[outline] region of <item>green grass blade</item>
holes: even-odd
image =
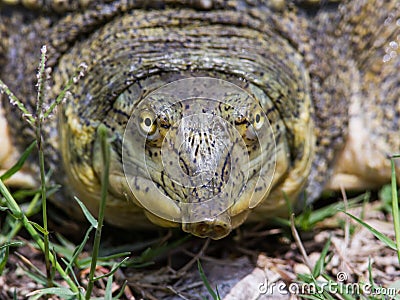
[[[45,235],[50,233],[44,228],[37,223],[30,221],[29,222],[30,224],[36,228],[34,229],[36,229],[44,235]]]
[[[333,298],[329,292],[330,292],[328,288],[325,285],[322,290],[323,290],[321,297],[322,295],[324,296],[320,298],[325,300],[327,299],[330,300],[335,300],[335,298]],[[313,276],[312,279],[314,286],[319,287],[321,287],[322,288],[318,282]]]
[[[60,244],[56,243],[53,244],[53,249],[63,258],[69,261],[72,257],[75,249],[77,247],[72,243],[71,243],[63,237],[60,234],[56,233],[57,239],[58,240]]]
[[[96,229],[93,248],[92,257],[92,261],[89,274],[89,281],[85,297],[89,300],[93,289],[94,283],[94,275],[96,267],[101,237],[103,223],[104,217],[105,205],[107,200],[108,190],[109,177],[110,157],[110,146],[107,138],[108,132],[107,128],[103,123],[97,128],[97,133],[100,140],[103,165],[104,166],[101,183],[101,199],[99,207],[98,220],[98,225]]]
[[[353,215],[344,211],[341,211],[353,219],[366,228],[380,240],[389,247],[394,250],[397,250],[395,242],[389,238],[372,227],[360,219]]]
[[[128,252],[122,252],[124,253],[119,253],[108,256],[102,257],[97,257],[97,265],[102,266],[111,266],[115,264],[113,260],[130,255],[132,253]],[[92,260],[92,257],[88,257],[80,259],[76,263],[79,268],[89,268]],[[123,261],[123,266],[126,266],[126,260]]]
[[[125,281],[121,287],[121,288],[118,294],[112,299],[117,300],[121,299],[124,293],[125,289],[127,285],[127,281]]]
[[[220,300],[219,296],[217,295],[211,287],[209,282],[207,278],[201,265],[200,260],[197,261],[198,268],[200,275],[201,278],[206,287],[206,288],[211,296],[214,300]]]
[[[395,160],[396,156],[395,156],[391,158],[391,176],[392,198],[392,211],[394,224],[395,234],[396,243],[398,260],[398,261],[400,265],[400,224],[399,207],[397,189],[397,184],[395,166]]]
[[[94,278],[94,281],[96,281],[103,278],[110,276],[111,277],[120,267],[127,259],[130,259],[127,257],[125,258],[120,262],[116,264],[114,264],[114,265],[110,271],[111,272],[109,272],[105,274]]]
[[[316,224],[325,219],[329,217],[333,216],[339,211],[343,210],[345,207],[343,202],[338,202],[323,207],[318,209],[313,210],[309,207],[300,214],[295,217],[295,221],[296,227],[300,228],[304,231],[309,231],[313,229]],[[272,218],[274,224],[281,226],[290,227],[292,223],[288,219],[277,217]],[[350,207],[355,204],[369,196],[369,193],[366,193],[353,199],[347,202]]]
[[[13,216],[17,219],[21,219],[23,214],[20,208],[15,200],[7,188],[4,184],[2,180],[0,178],[0,192],[6,200],[7,206],[10,210]]]
[[[393,297],[389,299],[393,299],[398,300],[400,299],[400,280],[397,280],[389,285],[388,288],[389,289],[392,291],[389,296]]]
[[[87,242],[90,234],[93,229],[93,227],[90,227],[87,231],[84,238],[78,247],[76,247],[73,253],[73,255],[70,261],[70,264],[66,267],[66,271],[70,268],[72,272],[72,265],[75,261],[79,268],[78,258],[79,254],[83,251],[83,249]]]
[[[189,235],[184,236],[184,237],[173,242],[168,244],[164,244],[160,246],[157,246],[153,248],[149,247],[141,253],[141,255],[137,257],[134,257],[128,260],[124,266],[125,267],[131,267],[138,268],[154,264],[154,259],[159,256],[167,252],[172,249],[176,249],[177,247],[190,239],[192,237]]]
[[[39,203],[40,195],[41,194],[37,193],[29,204],[29,205],[24,214],[28,217],[32,216],[34,214],[39,212],[41,208]],[[13,239],[18,233],[21,228],[22,228],[22,223],[19,221],[15,221],[15,219],[13,223],[12,221],[12,226],[8,232],[5,237],[5,240],[9,241]],[[2,243],[3,237],[0,237],[0,244]]]
[[[35,291],[29,294],[31,296],[30,299],[35,300],[39,300],[42,296],[47,295],[56,295],[60,297],[62,299],[69,299],[74,298],[78,294],[73,292],[69,289],[64,287],[54,287],[50,288],[47,288]]]
[[[325,219],[333,216],[340,210],[345,208],[345,204],[342,202],[337,202],[318,209],[312,211],[309,217],[309,222],[312,227],[317,223]],[[349,201],[349,205],[351,205],[355,203],[357,201]]]
[[[74,198],[77,202],[81,208],[86,218],[92,226],[93,227],[96,229],[98,228],[98,222],[86,207],[83,203],[84,202],[80,201],[76,196]]]
[[[20,170],[31,153],[34,148],[35,148],[37,143],[36,140],[35,141],[31,143],[28,147],[23,153],[17,162],[9,169],[2,175],[0,177],[1,181],[2,179],[3,181],[8,179]]]
[[[8,242],[0,246],[0,276],[2,275],[7,263],[9,255],[9,248],[12,247],[19,247],[24,245],[24,243],[19,241],[15,241],[17,242]]]
[[[21,268],[24,272],[24,274],[40,285],[45,286],[47,282],[47,279],[45,274],[39,269],[30,262],[27,263],[26,261],[22,260],[25,263],[20,265]]]
[[[111,260],[120,258],[124,256],[128,256],[132,253],[130,252],[124,252],[120,253],[112,254],[111,255],[99,257],[99,261],[109,261]]]
[[[7,205],[10,209],[13,214],[19,217],[23,224],[26,229],[31,236],[42,251],[44,251],[44,244],[38,233],[23,213],[13,197],[12,196],[7,188],[4,184],[0,178],[0,192],[4,197],[6,199]],[[79,292],[78,288],[72,280],[67,275],[62,268],[55,259],[51,253],[50,258],[51,262],[55,264],[57,270],[63,278],[67,283],[73,292]]]
[[[113,299],[112,294],[112,289],[113,277],[112,275],[108,278],[105,291],[104,300],[111,300]]]
[[[309,283],[313,281],[313,278],[311,274],[307,274],[299,273],[298,275],[297,273],[297,278],[301,281],[307,283]]]
[[[316,263],[315,265],[312,273],[314,278],[318,278],[323,271],[324,271],[325,265],[325,261],[331,242],[331,238],[329,238],[322,251],[319,258]]]
[[[315,300],[320,300],[323,298],[313,295],[306,295],[302,294],[301,297],[301,298]]]
[[[391,184],[387,184],[389,185],[384,185],[380,190],[378,194],[378,196],[382,203],[382,208],[384,211],[389,213],[392,214],[392,188]]]
[[[289,215],[293,214],[294,212],[294,211],[293,207],[292,202],[288,196],[287,193],[283,192],[282,191],[283,197],[284,199],[286,204]]]
[[[9,255],[9,244],[5,245],[4,244],[0,250],[0,276],[2,275],[7,263]]]
[[[24,245],[25,243],[21,241],[15,241],[13,242],[9,242],[3,245],[0,245],[0,249],[6,248],[9,247],[19,247]]]
[[[45,100],[46,84],[47,77],[45,64],[46,60],[46,48],[44,45],[41,50],[41,58],[39,66],[37,89],[38,87],[36,113],[35,117],[32,112],[28,111],[22,102],[18,100],[1,80],[0,83],[0,90],[5,92],[8,96],[11,104],[17,106],[23,113],[23,117],[27,120],[30,125],[34,127],[36,135],[36,146],[38,149],[40,176],[41,183],[40,192],[42,199],[42,216],[43,228],[30,222],[27,217],[28,214],[24,212],[12,196],[9,191],[5,186],[2,179],[10,176],[17,171],[29,155],[30,147],[34,148],[34,143],[24,152],[23,156],[12,169],[6,172],[0,179],[0,192],[4,197],[8,207],[14,217],[21,222],[41,250],[45,256],[45,260],[47,276],[45,276],[48,286],[53,285],[53,275],[56,269],[64,280],[69,286],[69,288],[63,288],[76,297],[81,291],[78,287],[65,272],[57,261],[57,257],[49,248],[49,243],[47,225],[47,211],[46,204],[47,190],[46,181],[48,178],[45,173],[44,166],[44,157],[41,128],[43,120],[43,105]],[[31,274],[28,269],[27,275],[35,276],[36,270]],[[40,232],[44,233],[44,240],[41,236]]]
[[[374,281],[372,271],[372,267],[371,258],[369,258],[368,263],[368,274],[369,282],[372,288],[375,289],[376,287],[376,285]]]
[[[41,194],[41,190],[39,189],[35,189],[33,190],[19,190],[14,193],[13,194],[13,198],[17,200],[23,200],[29,197],[35,196],[37,193]],[[47,188],[47,197],[51,196],[52,195],[56,192],[58,191],[61,186],[59,185],[52,185]]]
[[[216,286],[216,289],[217,299],[222,299],[220,296],[218,288],[218,286]]]

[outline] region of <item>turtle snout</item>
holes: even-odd
[[[195,223],[183,224],[183,230],[192,234],[196,236],[204,238],[208,237],[212,239],[217,240],[225,237],[231,232],[232,228],[230,222],[226,222],[223,220],[207,220]]]

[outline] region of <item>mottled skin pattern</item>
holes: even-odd
[[[35,77],[40,47],[45,43],[48,48],[48,66],[52,68],[48,99],[54,99],[82,62],[88,65],[86,76],[73,86],[58,113],[44,125],[48,167],[54,168],[54,178],[64,186],[56,200],[67,211],[76,212],[71,196],[76,193],[93,212],[97,209],[102,169],[97,145],[96,128],[103,122],[113,135],[111,174],[106,220],[114,224],[135,229],[149,226],[147,219],[160,226],[180,226],[177,222],[168,221],[140,208],[140,204],[130,195],[122,172],[121,151],[123,134],[130,115],[143,97],[166,83],[183,78],[207,76],[231,81],[255,97],[256,103],[246,111],[250,117],[246,122],[254,124],[257,109],[262,107],[272,125],[277,147],[277,166],[270,193],[265,189],[257,192],[268,194],[255,209],[250,210],[245,197],[238,198],[225,216],[207,219],[203,222],[182,225],[183,229],[196,235],[221,238],[246,220],[265,220],[272,216],[288,214],[284,193],[299,207],[304,206],[303,190],[307,195],[307,201],[314,201],[325,187],[371,188],[388,181],[390,176],[390,162],[386,156],[399,151],[400,96],[400,6],[397,1],[352,1],[311,8],[278,1],[265,4],[260,1],[82,1],[60,6],[50,0],[36,10],[13,6],[0,5],[0,76],[32,111],[35,106]],[[33,131],[18,117],[19,113],[2,97],[2,104],[5,108],[13,143],[21,151],[33,138]],[[162,172],[155,172],[151,179],[170,196],[186,195],[187,190],[177,190]],[[153,205],[170,214],[183,214],[170,202],[156,198]],[[157,166],[160,148],[158,141],[150,141],[146,154]],[[240,132],[245,132],[239,119],[224,112],[222,117],[237,125]],[[146,184],[137,184],[137,192],[152,198]],[[177,118],[184,111],[177,108],[169,118]],[[240,99],[225,99],[232,105],[239,105]],[[0,159],[0,164],[6,165],[7,152]],[[217,207],[208,207],[198,213],[204,213]],[[250,156],[257,152],[249,147]],[[161,126],[157,129],[163,137]]]

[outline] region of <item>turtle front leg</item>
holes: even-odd
[[[349,36],[348,52],[354,61],[357,74],[355,80],[349,83],[352,93],[349,112],[350,117],[349,126],[349,133],[345,147],[338,159],[334,175],[327,188],[337,189],[341,186],[351,189],[366,189],[375,188],[390,181],[391,171],[391,163],[389,157],[400,152],[400,78],[399,74],[400,64],[400,4],[396,1],[353,1],[342,8],[345,13],[342,18],[341,28],[344,35]],[[396,161],[396,171],[400,174],[400,161]]]
[[[2,102],[2,97],[6,97],[4,95],[0,95],[0,155],[0,176],[2,175],[10,168],[16,163],[20,156],[19,150],[13,145],[9,131],[9,125],[7,120],[5,116],[6,113],[3,107]],[[5,182],[8,186],[23,187],[34,187],[36,183],[31,173],[29,173],[27,169],[22,169],[21,171],[15,174]]]

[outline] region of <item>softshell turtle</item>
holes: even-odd
[[[266,220],[272,216],[288,215],[287,197],[297,208],[315,200],[324,189],[362,189],[376,187],[390,180],[390,155],[399,151],[400,99],[400,5],[398,1],[336,1],[320,3],[316,1],[222,1],[162,0],[156,1],[32,1],[0,1],[0,77],[32,112],[36,106],[36,73],[41,45],[46,45],[49,71],[47,102],[54,100],[82,63],[86,68],[86,74],[72,86],[55,114],[43,124],[47,168],[54,170],[53,179],[63,187],[51,200],[74,217],[79,210],[72,196],[77,195],[91,211],[97,212],[103,168],[96,131],[101,123],[107,127],[112,141],[108,196],[105,218],[111,224],[132,229],[149,228],[153,224],[165,227],[181,227],[185,231],[201,237],[221,238],[246,221]],[[0,170],[6,170],[34,138],[34,132],[5,95],[1,95]],[[9,184],[34,184],[37,179],[35,163],[29,163]]]

